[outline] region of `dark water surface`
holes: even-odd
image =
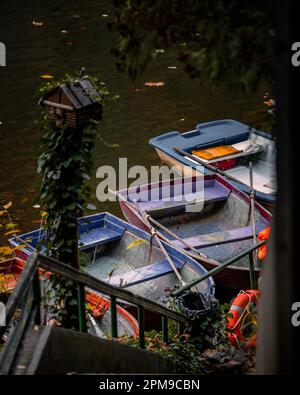
[[[67,71],[71,73],[85,66],[90,74],[95,74],[106,82],[112,95],[120,95],[119,99],[107,103],[102,124],[102,136],[108,143],[119,144],[119,148],[109,148],[98,142],[94,152],[95,168],[91,183],[95,191],[98,181],[95,176],[97,167],[103,164],[117,166],[119,157],[128,157],[128,165],[159,165],[159,160],[153,148],[148,145],[148,139],[165,131],[175,130],[186,131],[193,128],[196,123],[223,118],[234,118],[251,124],[255,124],[256,110],[261,108],[263,90],[249,97],[243,95],[235,96],[230,92],[221,89],[211,92],[189,79],[171,52],[162,53],[138,81],[131,81],[127,76],[117,72],[110,50],[114,42],[113,34],[107,30],[106,24],[111,17],[110,2],[98,0],[83,0],[75,1],[53,0],[49,1],[33,0],[20,0],[16,1],[0,0],[0,41],[7,45],[7,67],[0,67],[0,205],[13,200],[11,213],[24,232],[37,227],[38,212],[33,207],[32,199],[36,196],[36,162],[38,143],[40,133],[35,121],[39,112],[33,97],[35,91],[41,82],[41,75],[50,74],[60,79]],[[115,214],[121,214],[117,203],[98,203],[94,192],[93,201],[99,211],[108,210]],[[145,81],[164,81],[165,87],[144,87]],[[32,21],[43,22],[43,27],[33,26]],[[178,66],[170,70],[168,66]],[[69,33],[62,33],[63,29]]]

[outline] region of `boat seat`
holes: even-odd
[[[158,278],[173,272],[173,270],[170,263],[166,260],[156,263],[136,269],[120,275],[112,276],[111,278],[107,278],[103,280],[111,285],[118,286],[127,287],[135,285]],[[173,261],[177,269],[180,270],[184,263],[174,260]]]
[[[252,226],[244,226],[246,227],[241,227],[230,230],[223,231],[202,235],[198,235],[181,239],[192,247],[197,248],[204,248],[224,244],[242,241],[253,238]],[[180,241],[178,240],[172,240],[172,243],[181,248],[186,249],[188,248]],[[263,225],[256,228],[257,235],[263,228]]]
[[[195,204],[195,201],[190,201],[196,194],[190,193],[185,195],[185,199],[181,201],[173,201],[175,200],[167,201],[159,200],[139,203],[139,206],[144,210],[150,215],[161,214],[172,209],[182,208],[191,205]],[[230,190],[224,186],[222,184],[218,183],[204,189],[204,199],[197,199],[196,202],[199,203],[210,203],[227,200],[230,193]]]
[[[104,227],[100,228],[96,228],[86,232],[82,233],[80,236],[79,247],[80,245],[81,250],[85,250],[96,246],[106,244],[106,243],[121,239],[123,235],[124,231],[125,230],[116,230],[109,228]]]

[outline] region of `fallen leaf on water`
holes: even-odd
[[[37,204],[32,207],[38,209],[41,207],[39,206],[41,205]]]
[[[43,26],[43,22],[39,21],[32,21],[32,25],[36,27],[40,27]]]
[[[109,16],[107,15],[109,14],[102,14],[102,18],[103,16],[104,18]]]
[[[54,77],[54,76],[46,74],[45,75],[41,75],[41,78],[44,79],[53,79]]]
[[[165,82],[155,82],[151,81],[149,82],[145,82],[144,86],[145,84],[145,86],[154,87],[160,87],[165,85]]]
[[[23,204],[27,202],[28,202],[29,198],[27,197],[23,197],[25,198],[21,199],[21,204]]]
[[[11,206],[12,208],[12,201],[9,202],[5,205],[3,205],[3,208],[6,210],[10,208]]]
[[[177,66],[168,66],[168,69],[173,70],[177,69]]]
[[[48,215],[48,213],[44,211],[41,212],[41,217],[44,218]]]
[[[165,53],[165,50],[163,49],[156,49],[155,52],[159,54]]]
[[[71,16],[73,16],[73,18],[77,18],[77,19],[81,17],[80,15],[75,14]]]
[[[61,30],[61,33],[63,34],[67,34],[70,33],[66,30]]]

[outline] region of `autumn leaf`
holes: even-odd
[[[0,211],[0,215],[1,217],[4,213],[4,211]]]
[[[44,211],[41,212],[41,217],[44,218],[48,215],[48,213]]]
[[[5,236],[13,235],[20,232],[20,230],[15,229],[17,230],[12,230],[8,232],[5,233]]]
[[[32,21],[32,25],[36,27],[40,27],[43,26],[43,22],[39,21]]]
[[[12,202],[11,201],[9,202],[5,205],[2,207],[6,210],[8,210],[11,206],[12,208]]]
[[[151,81],[149,82],[145,82],[145,84],[143,85],[150,87],[161,87],[165,85],[165,82],[155,82]]]
[[[137,239],[139,240],[135,240],[126,247],[126,250],[129,250],[143,243],[144,243],[148,244],[147,243],[146,241],[142,239]]]
[[[53,79],[54,77],[54,76],[46,74],[45,75],[41,75],[41,78],[43,79],[50,80],[48,79]]]

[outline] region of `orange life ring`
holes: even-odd
[[[248,290],[246,291],[241,291],[233,301],[231,305],[229,313],[230,315],[228,322],[227,327],[229,331],[229,339],[232,346],[240,348],[242,346],[248,349],[254,348],[256,345],[256,333],[247,339],[244,338],[242,325],[247,309],[251,303],[257,305],[259,297],[259,290]]]
[[[266,228],[258,234],[258,241],[260,242],[264,240],[268,240],[268,237],[269,239],[271,229],[270,226]],[[259,259],[261,260],[265,259],[267,252],[267,247],[265,243],[263,246],[259,247],[258,256]]]

